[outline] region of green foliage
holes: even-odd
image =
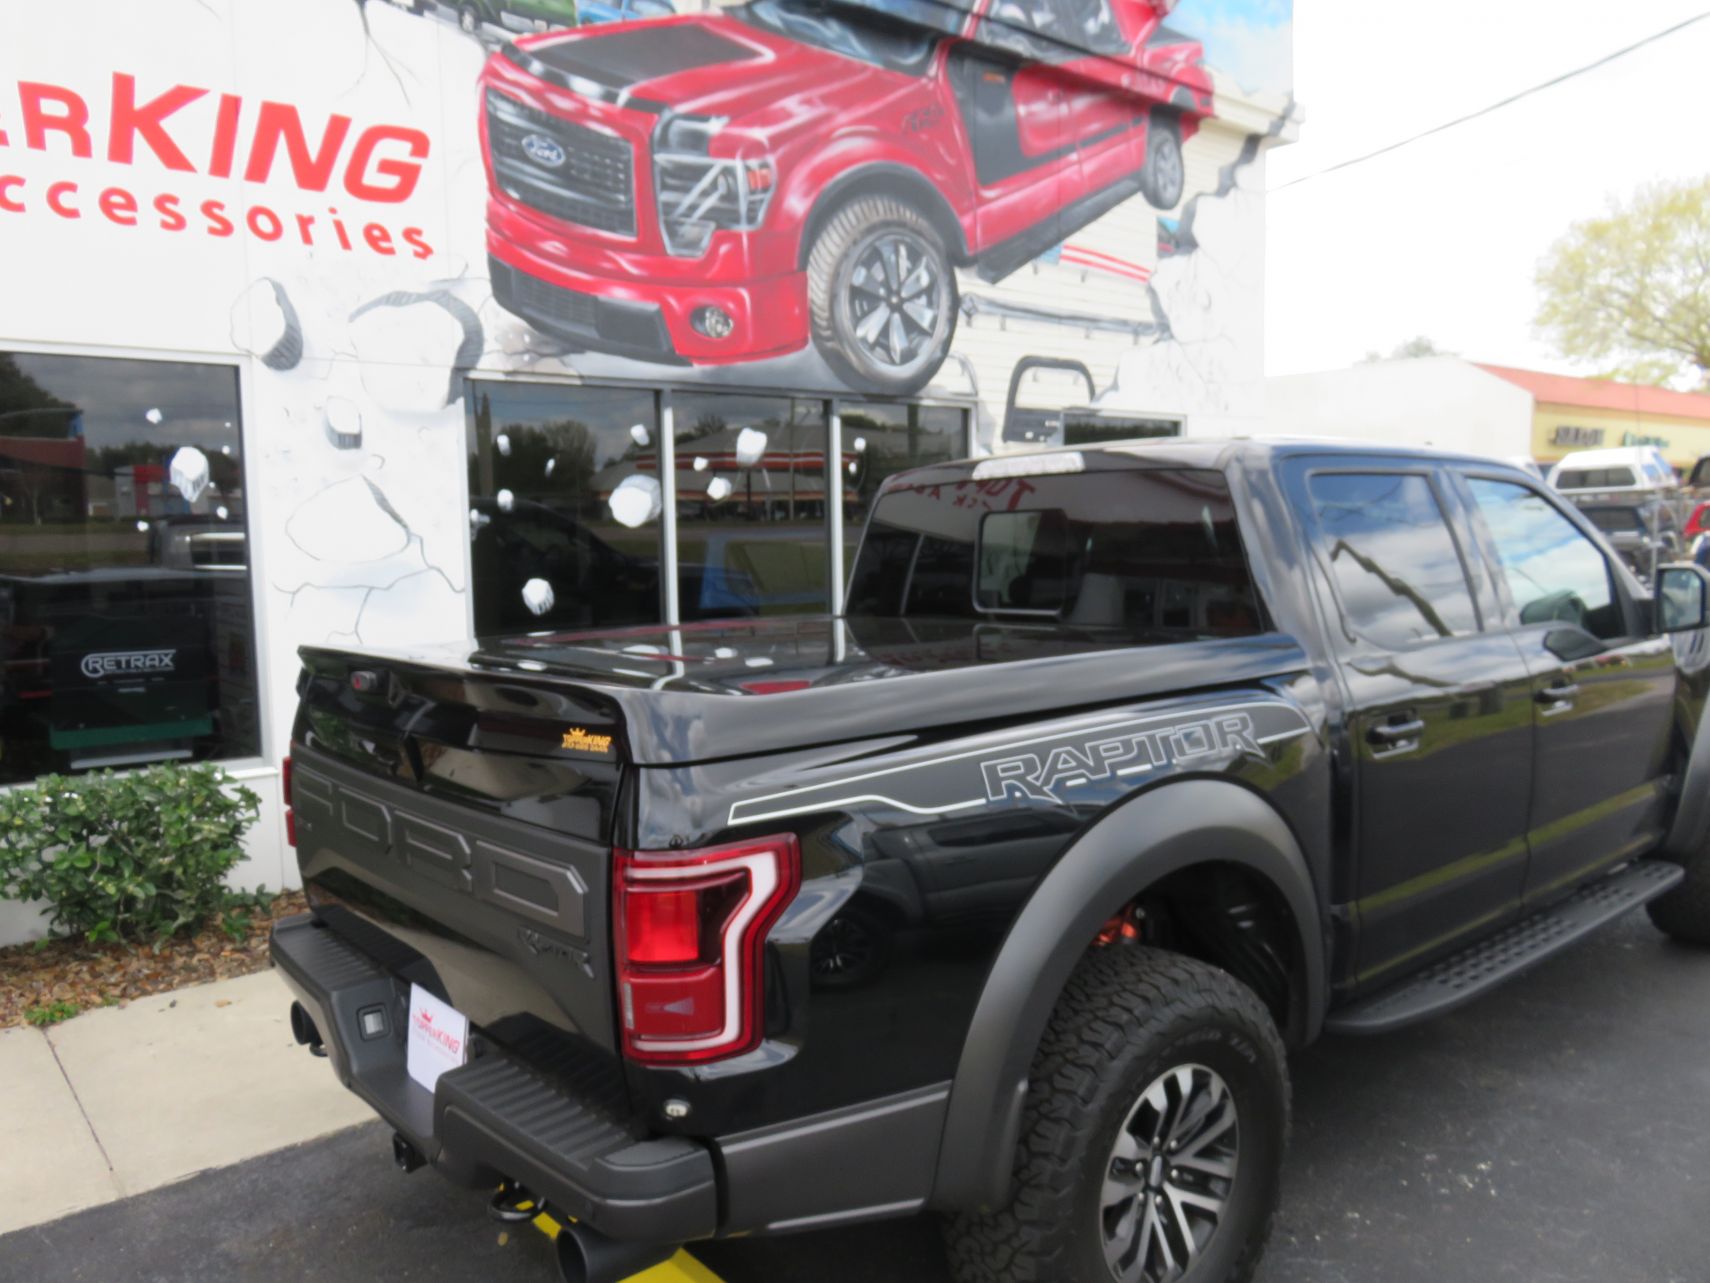
[[[247,940],[252,927],[253,915],[267,913],[277,896],[262,885],[251,892],[227,891],[222,896],[220,923],[222,929],[235,943]]]
[[[55,1001],[44,1007],[30,1007],[25,1012],[25,1019],[31,1025],[41,1027],[63,1022],[78,1014],[81,1010],[77,1004],[67,1001]]]
[[[1376,350],[1369,350],[1362,360],[1364,364],[1391,360],[1412,359],[1437,356],[1454,355],[1439,348],[1429,336],[1420,335],[1404,342],[1399,343],[1386,354]]]
[[[1613,202],[1607,215],[1576,223],[1552,247],[1538,268],[1537,283],[1541,296],[1536,321],[1539,330],[1567,358],[1601,364],[1605,372],[1640,382],[1666,382],[1682,376],[1710,388],[1710,178],[1643,186],[1630,202]]]
[[[30,786],[0,791],[0,898],[46,900],[55,931],[99,941],[119,939],[154,941],[197,926],[225,906],[224,876],[243,858],[239,839],[258,816],[258,797],[213,766],[160,766],[128,773],[105,772],[74,778],[43,776]]]

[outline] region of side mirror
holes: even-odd
[[[1660,568],[1657,577],[1656,601],[1660,630],[1665,633],[1688,631],[1704,628],[1710,621],[1710,574],[1697,565],[1673,565]]]

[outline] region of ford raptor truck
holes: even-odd
[[[1464,1003],[1639,904],[1675,938],[1710,945],[1710,654],[1705,571],[1671,564],[1642,584],[1574,507],[1517,468],[1475,457],[1301,443],[1176,441],[938,464],[890,478],[873,505],[839,616],[497,638],[405,655],[306,647],[292,745],[288,818],[313,910],[275,927],[272,956],[295,994],[294,1031],[394,1128],[396,1159],[490,1191],[501,1217],[546,1205],[570,1225],[555,1241],[564,1279],[613,1283],[692,1241],[940,1212],[962,1283],[1222,1283],[1251,1276],[1275,1205],[1291,1106],[1285,1052],[1329,1032],[1376,1035]]]
[[[481,130],[489,183],[489,272],[498,304],[574,348],[674,364],[723,365],[785,355],[812,345],[838,378],[852,388],[897,396],[926,386],[947,356],[958,319],[957,266],[997,282],[1138,192],[1162,210],[1179,205],[1184,189],[1183,145],[1214,107],[1200,44],[1160,25],[1175,0],[968,0],[963,8],[930,0],[751,0],[723,10],[520,39],[493,54],[481,78]]]

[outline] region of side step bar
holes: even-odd
[[[1327,1032],[1351,1035],[1379,1034],[1444,1013],[1469,1001],[1571,945],[1598,928],[1671,889],[1684,877],[1684,867],[1660,860],[1640,860],[1539,912],[1387,989],[1331,1012],[1324,1026]]]

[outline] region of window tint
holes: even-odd
[[[1028,620],[1047,614],[1067,627],[1161,640],[1253,634],[1263,628],[1261,610],[1251,581],[1225,480],[1220,473],[1183,470],[1123,470],[1064,475],[1009,477],[985,480],[940,473],[891,488],[880,498],[850,579],[849,615]]]
[[[0,352],[0,681],[0,784],[22,782],[44,772],[248,756],[259,752],[259,722],[245,516],[246,498],[236,370],[214,365]],[[306,552],[331,555],[337,542],[324,538]]]
[[[654,393],[640,390],[473,380],[468,397],[471,561],[475,629],[479,636],[551,628],[599,628],[660,622],[660,515],[663,499],[658,472],[658,418]]]
[[[1611,586],[1609,565],[1597,547],[1545,499],[1524,485],[1469,477],[1469,484],[1480,512],[1492,536],[1507,583],[1524,624],[1563,622],[1575,624],[1606,641],[1622,635],[1626,628]]]
[[[1418,474],[1336,474],[1313,475],[1308,486],[1323,534],[1346,622],[1365,639],[1385,647],[1477,631],[1477,619],[1461,560],[1429,480]]]

